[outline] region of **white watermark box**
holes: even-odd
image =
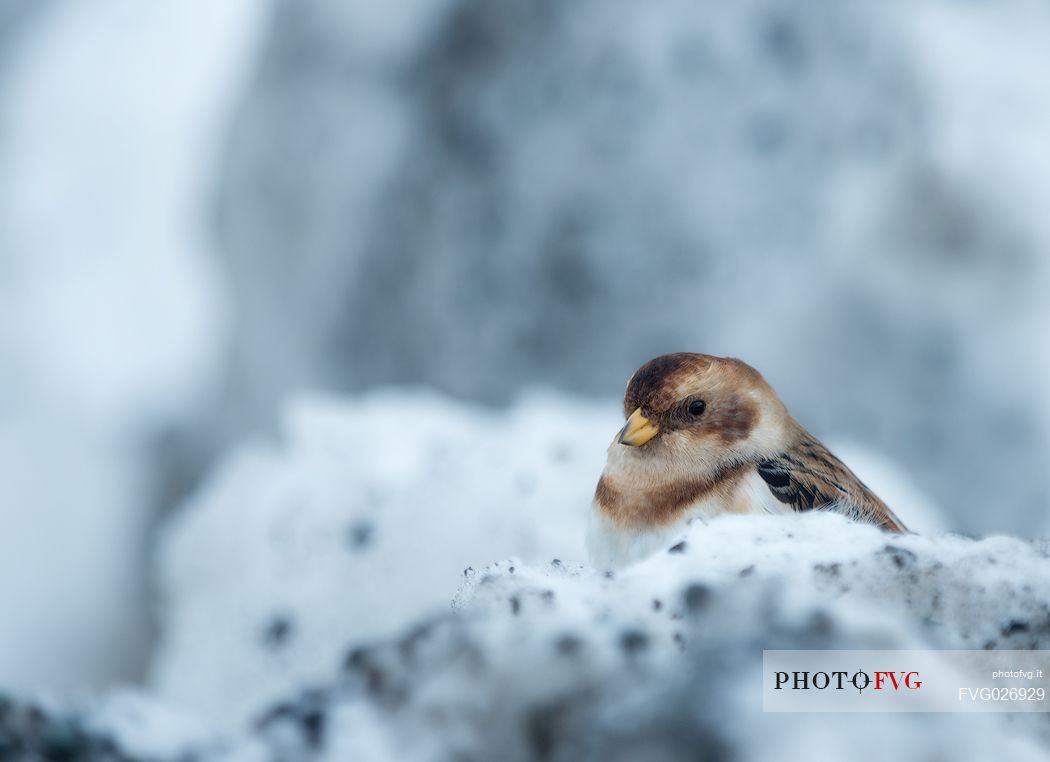
[[[1050,651],[1044,650],[768,650],[763,652],[763,710],[769,712],[1050,712]]]

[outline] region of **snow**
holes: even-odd
[[[705,683],[743,682],[777,638],[832,647],[1026,648],[1047,645],[1050,591],[1046,547],[1004,537],[974,541],[951,535],[891,536],[828,513],[787,518],[727,517],[693,528],[683,552],[663,553],[609,579],[583,564],[583,523],[608,440],[621,422],[616,403],[586,403],[549,393],[528,395],[505,414],[452,401],[433,393],[406,389],[377,392],[351,401],[307,396],[287,406],[279,441],[243,446],[170,528],[163,548],[164,640],[153,669],[152,689],[163,701],[204,713],[231,734],[262,717],[261,743],[300,754],[370,753],[372,758],[426,759],[460,752],[486,757],[498,743],[529,745],[519,726],[560,691],[589,691],[626,680],[622,640],[640,631],[648,671],[642,673],[650,713],[670,710],[680,670],[710,670],[715,653],[729,665],[703,677]],[[846,460],[911,523],[938,522],[928,503],[886,460],[854,448]],[[768,749],[739,730],[723,742],[757,755],[781,745],[801,751],[822,732],[816,724],[788,740],[781,720],[769,719]],[[949,717],[936,720],[931,749],[949,732],[974,745],[1008,742],[996,719],[964,726]],[[550,651],[558,642],[596,654],[586,670],[566,673]],[[366,682],[379,681],[378,695],[362,699],[337,676],[344,661]],[[687,603],[690,596],[716,601],[704,627],[689,635]],[[873,731],[866,721],[848,720],[831,740],[844,745]],[[703,643],[706,666],[680,662],[679,637]],[[750,718],[760,697],[737,687],[740,711]],[[880,734],[914,724],[906,718],[876,721]],[[317,713],[324,715],[325,741],[311,740]],[[404,652],[418,647],[425,656],[405,662]],[[611,704],[601,712],[629,711]]]
[[[348,402],[309,396],[287,406],[279,443],[256,442],[238,450],[208,487],[182,513],[168,529],[162,551],[163,641],[154,669],[154,685],[166,697],[236,723],[279,695],[327,674],[350,643],[394,635],[424,613],[443,610],[467,566],[514,554],[533,563],[580,556],[585,518],[608,442],[622,424],[617,405],[578,402],[547,394],[533,394],[506,414],[462,404],[425,391],[387,390]]]
[[[195,407],[214,383],[223,342],[226,298],[203,231],[210,166],[246,63],[259,14],[255,3],[161,2],[145,6],[124,0],[51,4],[28,21],[5,57],[0,123],[0,520],[5,528],[0,540],[0,687],[76,689],[135,674],[144,660],[147,613],[144,556],[151,522],[151,438]]]
[[[741,759],[801,759],[846,756],[852,759],[922,759],[934,755],[1041,759],[1038,732],[1046,733],[1045,717],[1021,727],[991,716],[803,716],[779,717],[761,714],[757,676],[763,648],[1046,647],[1050,641],[1047,607],[1050,564],[1046,548],[1003,537],[976,542],[960,538],[891,537],[828,513],[786,518],[727,517],[693,529],[683,553],[663,553],[611,579],[576,564],[533,566],[509,559],[471,574],[456,597],[456,616],[440,618],[394,642],[351,655],[349,685],[337,680],[332,693],[305,698],[299,706],[344,717],[352,706],[372,726],[378,719],[360,706],[380,707],[398,745],[390,759],[490,758],[503,752],[510,759],[591,759],[716,758],[727,752]],[[302,714],[287,709],[268,722],[295,736]],[[1030,624],[1026,632],[1003,636],[1012,621]],[[299,730],[300,754],[311,748]],[[339,734],[354,737],[353,729],[340,724]]]
[[[78,706],[43,703],[46,728],[64,729],[95,760],[108,742],[131,760],[367,759],[371,760],[562,759],[805,759],[843,754],[859,759],[996,756],[1008,760],[1040,759],[1050,746],[1046,717],[911,715],[766,715],[761,712],[760,668],[763,648],[966,648],[1037,649],[1050,647],[1050,544],[996,535],[978,540],[950,534],[891,535],[830,513],[778,516],[727,516],[692,525],[683,544],[612,575],[596,571],[582,557],[585,517],[608,442],[622,422],[618,404],[533,391],[504,412],[454,401],[433,392],[406,387],[345,399],[307,394],[286,406],[277,440],[246,441],[167,527],[160,549],[163,636],[146,692],[117,692]],[[846,446],[841,453],[907,522],[918,524],[929,504],[885,457]],[[26,730],[26,704],[0,713],[0,731],[30,744],[55,734]]]
[[[474,758],[583,760],[678,759],[805,759],[847,756],[857,760],[953,758],[1043,759],[1050,739],[1045,716],[1013,718],[996,715],[763,715],[759,671],[764,648],[853,648],[988,647],[1045,648],[1049,643],[1049,548],[1004,537],[977,541],[954,537],[890,536],[830,513],[791,517],[726,517],[692,529],[683,552],[666,552],[611,578],[578,563],[529,564],[513,558],[476,569],[460,586],[452,611],[422,618],[396,636],[361,647],[348,638],[346,657],[306,691],[292,690],[257,716],[256,722],[214,737],[152,698],[155,706],[134,708],[116,723],[112,710],[93,709],[86,727],[115,736],[130,758],[173,759],[190,751],[199,759],[311,759],[436,760]]]
[[[213,727],[210,727],[205,715],[182,712],[139,691],[119,689],[110,691],[100,702],[88,708],[86,728],[96,733],[118,738],[123,752],[133,757],[158,758],[176,758],[188,749],[217,746],[221,743]]]

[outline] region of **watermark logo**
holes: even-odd
[[[771,650],[763,652],[763,709],[770,712],[1049,712],[1050,651],[916,650],[886,651],[840,651]]]
[[[895,690],[905,689],[915,690],[921,688],[922,683],[918,672],[875,671],[874,676],[859,670],[850,675],[845,671],[824,672],[795,671],[793,672],[779,671],[775,673],[775,690],[781,690],[790,683],[791,690],[827,689],[844,690],[850,687],[862,691],[874,685],[874,690],[882,690],[890,685]]]

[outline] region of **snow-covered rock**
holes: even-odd
[[[1050,648],[1050,544],[1000,536],[974,540],[955,535],[891,535],[828,512],[776,517],[730,516],[692,525],[683,542],[619,573],[601,573],[583,563],[584,520],[607,443],[621,421],[616,403],[583,403],[548,393],[528,395],[506,412],[468,406],[427,391],[379,391],[351,401],[307,396],[288,406],[279,440],[243,446],[170,524],[159,551],[163,638],[146,695],[121,693],[77,704],[24,699],[0,704],[0,747],[37,760],[58,748],[68,759],[239,762],[274,760],[633,760],[846,758],[861,760],[955,758],[1041,759],[1050,747],[1046,716],[952,715],[764,715],[760,675],[763,648],[1042,649]],[[846,455],[907,523],[924,501],[887,461]]]
[[[183,713],[152,697],[126,690],[114,690],[95,700],[70,700],[14,698],[0,693],[0,759],[22,762],[126,762],[142,760],[183,760],[188,751],[214,750],[222,748],[222,741],[209,728],[202,716]]]
[[[761,669],[763,649],[1047,648],[1050,644],[1050,545],[997,536],[979,541],[958,537],[895,536],[826,512],[795,516],[757,517],[729,516],[693,526],[684,543],[614,576],[565,560],[535,565],[511,558],[469,571],[454,597],[452,610],[420,617],[396,635],[362,645],[348,629],[342,656],[303,690],[290,688],[255,714],[255,722],[216,733],[156,699],[135,698],[114,710],[112,698],[69,719],[60,711],[27,724],[25,707],[0,706],[0,744],[38,743],[62,730],[88,751],[73,759],[108,760],[101,749],[119,747],[129,759],[282,760],[625,760],[899,759],[905,762],[941,758],[1043,760],[1050,745],[1050,724],[1046,715],[900,714],[763,714]],[[212,707],[200,705],[203,715],[214,720]],[[210,647],[229,649],[218,637]]]
[[[264,738],[290,754],[333,759],[353,749],[375,759],[631,760],[636,759],[925,759],[941,757],[1039,759],[1044,756],[1050,725],[1042,715],[1011,721],[995,715],[772,715],[761,712],[762,649],[1045,648],[1050,642],[1050,558],[1048,547],[1000,537],[978,542],[960,538],[893,537],[828,513],[793,517],[727,517],[693,529],[684,548],[665,553],[612,578],[576,565],[523,566],[512,561],[490,566],[471,575],[457,596],[455,613],[420,625],[393,642],[348,653],[345,677],[272,709],[259,724]]]
[[[188,711],[200,711],[230,731],[282,705],[297,693],[332,683],[332,673],[351,650],[396,638],[429,622],[445,622],[450,601],[460,584],[454,628],[473,628],[474,615],[487,610],[529,611],[547,599],[547,589],[562,603],[546,626],[578,630],[582,637],[614,637],[598,622],[611,615],[617,628],[646,625],[648,640],[672,643],[677,620],[668,617],[682,586],[701,579],[705,587],[748,590],[778,581],[808,605],[831,596],[845,618],[860,597],[883,597],[884,625],[902,641],[917,638],[915,621],[945,619],[929,610],[911,610],[894,596],[927,606],[971,606],[966,622],[951,620],[929,641],[987,643],[1012,626],[1009,643],[1019,643],[1020,623],[1041,591],[1036,589],[1009,611],[1005,599],[987,610],[987,627],[977,628],[979,601],[971,588],[931,604],[935,584],[954,585],[960,568],[975,569],[980,559],[1002,553],[1016,566],[1001,570],[1011,580],[1039,573],[1040,557],[1017,540],[976,546],[959,539],[888,538],[873,530],[819,515],[801,523],[715,522],[687,542],[688,552],[654,559],[610,580],[581,569],[585,519],[608,442],[622,422],[617,403],[585,403],[552,394],[531,394],[505,412],[456,403],[432,392],[406,390],[378,391],[352,401],[309,396],[289,404],[279,440],[242,447],[170,524],[160,553],[164,635],[150,681],[157,694]],[[926,503],[889,463],[854,448],[847,460],[910,523]],[[756,599],[738,617],[743,628],[762,632],[766,625]],[[957,569],[915,584],[925,566],[939,564]],[[518,647],[494,642],[492,659],[503,648]],[[1034,619],[1028,631],[1039,637]]]
[[[394,389],[349,402],[308,397],[289,406],[279,443],[257,443],[239,450],[195,500],[185,506],[166,533],[160,569],[163,637],[153,673],[155,686],[168,698],[234,722],[252,714],[276,697],[328,674],[349,645],[395,635],[425,613],[444,610],[466,568],[513,555],[533,563],[581,557],[585,518],[608,443],[622,423],[616,404],[579,403],[554,395],[531,395],[506,413],[455,403],[435,393]]]

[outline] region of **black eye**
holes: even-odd
[[[695,400],[689,403],[688,410],[689,414],[695,417],[702,415],[705,410],[706,406],[705,402],[701,400]]]

